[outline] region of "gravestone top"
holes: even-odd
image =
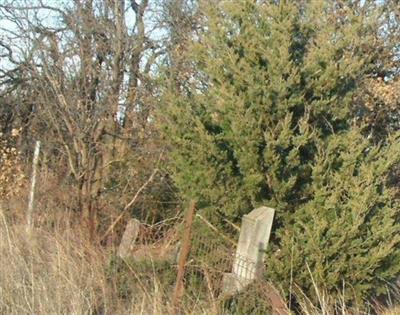
[[[245,217],[243,218],[248,218],[255,221],[266,220],[271,221],[269,220],[273,220],[273,218],[275,210],[272,208],[267,207],[263,206],[265,207],[260,207],[256,209],[255,209],[248,214],[243,216]]]
[[[262,261],[264,256],[263,253],[267,247],[272,227],[275,210],[273,208],[263,207],[255,209],[243,217],[237,250],[237,255],[245,258],[256,263]]]

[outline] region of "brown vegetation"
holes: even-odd
[[[176,252],[182,239],[183,196],[171,176],[171,142],[166,140],[159,122],[165,120],[161,110],[166,102],[180,106],[176,96],[190,96],[207,89],[207,82],[192,60],[196,50],[206,16],[197,5],[214,1],[176,0],[77,0],[64,2],[39,0],[5,0],[0,2],[0,19],[7,21],[9,27],[0,26],[0,67],[0,314],[178,314],[173,299],[177,270]],[[216,213],[223,229],[215,226],[199,215],[203,224],[218,234],[203,235],[203,230],[197,230],[192,245],[194,249],[189,256],[201,250],[202,262],[196,265],[191,257],[180,266],[187,271],[181,274],[180,310],[185,314],[229,314],[234,307],[244,307],[243,313],[253,306],[262,312],[269,308],[268,292],[269,284],[264,277],[240,296],[230,300],[219,297],[222,274],[230,270],[232,262],[231,250],[240,216],[233,219]],[[371,70],[369,76],[359,82],[360,86],[351,101],[354,121],[361,122],[366,137],[384,143],[387,135],[399,129],[400,83],[395,49],[399,39],[398,23],[399,9],[395,1],[387,1],[389,5],[382,10],[381,24],[387,25],[382,41],[378,37],[361,53],[370,56]],[[347,298],[334,298],[314,284],[317,303],[299,289],[294,287],[286,303],[298,313],[307,315],[332,314],[354,315],[371,314],[394,315],[400,313],[397,303],[398,292],[387,292],[380,303],[369,299],[362,305],[346,305]],[[32,231],[26,230],[26,216],[34,141],[39,139],[42,144],[39,162]],[[119,258],[116,251],[127,223],[133,217],[143,222],[133,254],[144,259]],[[207,190],[221,189],[225,203],[231,199],[224,177],[219,187],[206,186]],[[210,115],[212,124],[216,126],[223,121],[223,114],[216,111]],[[341,1],[337,1],[337,10],[344,24],[346,11],[341,11]],[[205,145],[203,154],[206,160],[215,163]],[[192,154],[198,154],[192,140],[182,139],[188,142]],[[399,184],[398,173],[392,172],[393,187]],[[191,175],[197,170],[191,165],[184,176]],[[205,165],[209,178],[214,176],[213,170]],[[182,122],[188,130],[194,129],[194,124]],[[240,149],[245,151],[246,139],[241,139]],[[277,142],[284,132],[276,128]],[[271,180],[267,173],[268,188],[273,192]],[[279,249],[273,254],[278,257],[283,252]],[[223,162],[220,169],[228,169]],[[179,157],[188,162],[184,154]],[[206,131],[203,138],[210,138]],[[244,124],[244,130],[252,129]]]

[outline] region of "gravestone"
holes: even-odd
[[[152,243],[143,243],[137,242],[139,234],[142,225],[140,221],[136,219],[130,219],[128,222],[122,237],[117,253],[118,256],[124,259],[130,258],[130,260],[140,262],[145,260],[152,261],[164,261],[172,263],[176,261],[179,251],[179,243],[174,242],[175,238],[166,238],[165,240]]]
[[[135,219],[130,219],[127,225],[120,244],[118,250],[118,256],[122,258],[126,258],[130,256],[134,245],[139,233],[140,225],[141,224],[139,220]]]
[[[243,217],[238,244],[233,264],[232,273],[228,273],[224,275],[223,284],[223,295],[230,295],[239,292],[256,278],[264,266],[264,258],[272,227],[275,210],[273,208],[263,207],[259,207]]]

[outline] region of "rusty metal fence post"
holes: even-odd
[[[181,300],[184,294],[184,279],[187,259],[190,251],[191,241],[191,235],[194,216],[195,210],[195,201],[191,200],[188,211],[185,220],[184,230],[183,235],[181,249],[179,257],[177,275],[175,286],[173,294],[172,303],[175,314],[179,313],[180,308]]]

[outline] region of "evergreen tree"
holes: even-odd
[[[343,280],[356,288],[358,298],[383,289],[383,283],[394,278],[399,270],[398,207],[395,190],[387,181],[388,174],[399,161],[399,140],[394,136],[377,145],[369,142],[364,136],[353,109],[353,101],[360,81],[373,73],[376,63],[365,52],[370,51],[379,25],[379,7],[373,3],[346,4],[333,1],[313,1],[302,3],[295,1],[224,1],[205,6],[205,30],[188,49],[188,57],[197,69],[185,82],[173,82],[164,96],[163,127],[172,148],[171,169],[175,183],[185,197],[198,199],[201,212],[218,225],[221,215],[237,220],[259,204],[277,208],[271,251],[282,250],[268,261],[268,275],[288,291],[290,274],[294,276],[293,281],[307,292],[312,293],[312,278],[306,267],[308,265],[326,290],[333,292],[341,291]]]

